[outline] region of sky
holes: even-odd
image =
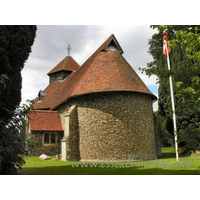
[[[22,72],[22,103],[25,103],[27,99],[32,99],[37,97],[39,90],[43,90],[49,85],[49,78],[47,74],[53,68],[68,55],[67,48],[67,42],[71,42],[71,49],[70,54],[79,65],[82,65],[94,52],[111,34],[114,34],[124,52],[122,55],[132,67],[140,77],[149,89],[154,95],[158,96],[158,86],[156,83],[156,76],[149,77],[139,71],[138,67],[146,67],[147,63],[153,61],[152,56],[147,52],[149,48],[148,41],[156,31],[150,28],[150,25],[78,25],[38,25],[37,28],[36,36],[31,52]],[[153,104],[153,111],[157,110],[158,106],[157,102]]]
[[[128,1],[130,0],[119,1],[103,0],[99,2],[95,1],[81,1],[77,0],[71,1],[36,1],[28,3],[24,0],[17,1],[1,1],[2,8],[0,14],[0,21],[2,25],[14,24],[19,25],[39,24],[35,41],[32,47],[32,52],[25,64],[22,74],[23,79],[22,86],[22,101],[24,102],[28,99],[32,99],[36,97],[40,89],[44,90],[47,86],[49,82],[47,73],[61,61],[67,54],[67,46],[66,42],[71,42],[71,56],[81,65],[113,32],[124,52],[123,56],[138,74],[153,94],[158,95],[158,85],[155,84],[156,77],[148,78],[145,74],[141,74],[138,69],[140,67],[145,67],[147,63],[153,60],[147,52],[149,48],[148,41],[156,30],[151,30],[149,25],[139,25],[143,24],[199,24],[199,6],[194,6],[197,2],[193,0],[188,3],[173,0],[163,1]],[[142,195],[147,198],[155,189],[155,184],[157,189],[156,194],[163,199],[170,198],[166,195],[163,196],[163,188],[167,188],[172,181],[177,181],[170,176],[166,177],[164,182],[162,176],[144,176],[131,177],[129,176],[114,176],[110,177],[100,176],[73,176],[67,177],[67,183],[54,185],[54,192],[47,193],[42,191],[49,191],[53,181],[61,183],[61,177],[46,177],[41,179],[36,176],[24,176],[14,180],[12,176],[4,178],[1,182],[3,186],[12,185],[9,187],[3,187],[5,194],[9,193],[14,198],[21,190],[21,186],[34,197],[38,197],[38,193],[34,196],[32,190],[33,183],[37,182],[37,188],[42,188],[40,195],[47,196],[53,198],[63,198],[63,194],[55,191],[64,191],[68,187],[68,196],[74,198],[74,194],[81,197],[89,191],[91,197],[101,198],[105,194],[107,198],[129,198],[133,193],[133,188],[136,188],[134,196]],[[176,190],[172,191],[174,198],[180,198],[180,192],[184,187],[185,181],[195,181],[196,176],[192,179],[179,176],[179,182],[176,186]],[[190,198],[191,192],[182,192],[182,196]],[[78,25],[56,26],[51,24],[76,24]],[[193,196],[198,195],[194,191],[199,192],[197,188],[191,188],[193,192]],[[99,24],[94,26],[92,25],[86,26],[77,24]],[[157,109],[157,103],[153,103],[154,110]],[[118,26],[116,25],[110,26],[110,24],[127,24]],[[53,26],[40,26],[43,24],[48,24]],[[99,192],[99,188],[101,188],[101,195],[98,196]],[[11,187],[14,192],[10,193]],[[78,187],[74,187],[78,182]],[[146,192],[144,194],[144,187]],[[101,24],[107,24],[102,26]]]

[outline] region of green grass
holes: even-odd
[[[42,160],[38,157],[29,157],[25,159],[26,163],[23,167],[23,170],[19,170],[19,175],[200,175],[200,154],[197,153],[193,154],[189,157],[184,156],[180,156],[180,163],[183,164],[184,158],[187,163],[184,164],[184,167],[180,165],[176,166],[175,157],[175,152],[173,148],[169,147],[166,148],[162,148],[162,157],[158,158],[157,161],[151,160],[139,162],[139,166],[143,165],[142,167],[138,167],[138,162],[136,162],[137,166],[135,166],[135,162],[131,168],[131,163],[127,163],[128,168],[126,167],[126,163],[120,167],[120,164],[114,163],[113,164],[109,163],[110,167],[108,167],[108,164],[99,163],[96,167],[90,167],[90,165],[87,167],[81,167],[79,164],[79,167],[72,167],[70,160],[66,162],[58,160]],[[156,162],[164,165],[161,166],[154,166]],[[52,159],[56,157],[51,156]],[[113,166],[116,164],[116,167]],[[146,162],[146,166],[144,166]]]

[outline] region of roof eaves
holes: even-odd
[[[141,92],[129,90],[113,90],[109,91],[101,91],[91,92],[80,94],[79,94],[72,96],[68,97],[68,98],[60,103],[51,109],[54,110],[55,110],[64,103],[72,99],[77,97],[86,95],[91,94],[95,94],[100,93],[98,94],[102,93],[117,92],[125,92],[138,93],[148,95],[152,97],[152,103],[155,103],[157,101],[157,97],[153,94],[150,94],[145,92]]]

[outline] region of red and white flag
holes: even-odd
[[[164,26],[165,30],[163,32],[163,54],[167,56],[167,54],[171,53],[170,52],[169,39],[168,41],[167,34],[167,30],[168,30],[166,26]]]

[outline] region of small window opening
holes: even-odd
[[[46,96],[47,92],[40,90],[38,94],[39,100],[39,101],[43,101],[41,100]]]
[[[51,145],[56,145],[57,143],[57,133],[44,133],[43,136],[43,144],[48,146]]]
[[[44,144],[49,144],[49,135],[50,134],[46,133],[44,135]]]
[[[51,143],[54,144],[56,143],[56,137],[55,133],[52,133],[51,136]]]

